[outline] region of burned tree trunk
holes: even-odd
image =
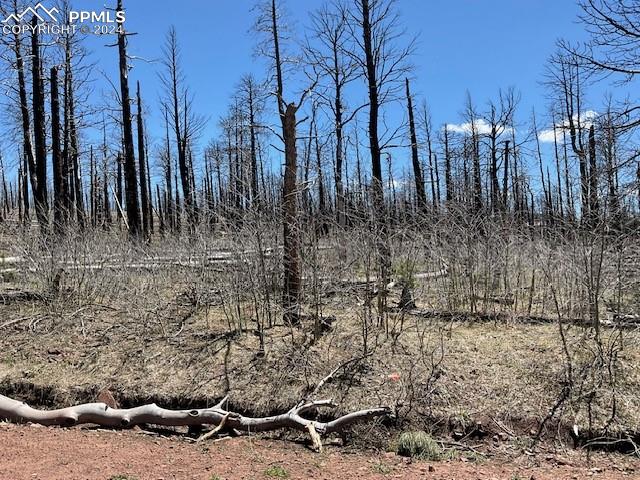
[[[75,105],[71,46],[70,39],[65,38],[65,76],[64,81],[65,103],[65,146],[63,156],[63,161],[64,169],[67,174],[65,177],[68,185],[66,189],[69,194],[67,200],[67,211],[75,209],[78,226],[82,229],[85,224],[85,217],[83,191],[79,160],[79,154],[78,135],[75,114]]]
[[[504,145],[503,162],[504,164],[503,169],[503,173],[502,198],[501,207],[504,211],[508,211],[508,192],[509,166],[509,158],[510,152],[509,147],[510,141],[506,140]]]
[[[418,154],[418,149],[416,132],[412,99],[410,92],[409,78],[405,78],[405,83],[409,124],[411,147],[412,161],[418,206],[419,210],[424,213],[427,205],[424,181]]]
[[[65,198],[67,195],[63,179],[65,174],[63,169],[62,160],[60,138],[60,109],[58,89],[58,71],[57,67],[52,67],[50,80],[51,88],[51,113],[52,155],[53,176],[54,198],[53,202],[54,218],[54,229],[57,234],[63,233],[65,224]]]
[[[141,205],[142,209],[142,232],[145,239],[149,238],[151,230],[150,192],[148,190],[147,168],[145,146],[143,115],[140,91],[140,84],[138,81],[137,86],[137,93],[136,93],[138,109],[137,121],[138,149],[139,173]]]
[[[45,126],[46,122],[45,117],[44,90],[41,72],[41,65],[37,18],[34,17],[32,23],[33,28],[31,37],[32,71],[32,102],[34,123],[35,171],[37,179],[37,183],[34,194],[36,214],[42,232],[47,233],[49,228],[48,221],[47,171],[47,154]]]
[[[448,129],[445,123],[444,130],[444,144],[445,166],[445,177],[446,199],[448,205],[453,199],[453,188],[451,166],[451,158],[449,146],[448,133]]]
[[[14,41],[14,51],[16,59],[16,67],[18,78],[18,87],[22,127],[23,147],[23,161],[20,192],[22,201],[20,204],[24,207],[23,218],[26,220],[29,216],[30,205],[29,198],[29,189],[27,180],[27,176],[31,184],[31,191],[36,192],[38,185],[34,152],[31,134],[31,121],[28,106],[24,61],[22,56],[21,49],[20,37],[15,34]]]
[[[181,76],[179,62],[179,48],[175,28],[170,29],[165,46],[165,65],[168,71],[164,82],[170,98],[167,103],[167,108],[171,108],[170,113],[176,144],[178,165],[185,209],[190,228],[193,232],[197,220],[197,207],[193,190],[193,177],[188,156],[189,142],[189,123],[188,101],[186,92],[181,92]],[[180,208],[176,194],[176,209]],[[176,180],[175,189],[178,185]]]
[[[283,123],[283,128],[285,148],[285,168],[283,190],[283,216],[284,238],[284,255],[283,259],[284,275],[283,298],[283,310],[284,320],[289,323],[297,323],[301,283],[299,243],[299,235],[297,221],[297,162],[296,139],[296,119],[297,105],[289,104],[286,108]]]
[[[116,185],[115,200],[117,204],[117,216],[119,221],[123,220],[123,185],[122,156],[119,151],[116,158]]]
[[[250,150],[251,188],[251,198],[252,206],[258,206],[260,203],[259,199],[258,176],[257,146],[255,118],[256,114],[255,101],[255,85],[252,77],[248,77],[246,81],[248,97],[249,119]]]
[[[596,153],[596,147],[595,130],[593,125],[590,125],[588,141],[589,143],[589,171],[588,175],[589,183],[589,224],[593,227],[597,224],[599,217],[598,181],[598,177]]]
[[[384,309],[384,292],[389,279],[391,264],[391,254],[388,242],[388,229],[384,195],[381,161],[381,150],[378,132],[378,125],[380,104],[377,73],[377,62],[383,59],[377,59],[374,53],[372,25],[372,17],[369,0],[361,0],[362,28],[366,78],[368,86],[369,110],[368,128],[370,152],[372,167],[372,182],[371,189],[378,256],[378,264],[380,272],[379,299],[379,310],[381,314]]]
[[[138,239],[142,230],[138,198],[137,178],[135,160],[132,127],[131,111],[128,78],[128,73],[129,69],[127,60],[126,45],[126,35],[121,27],[118,36],[119,64],[119,71],[121,92],[124,151],[124,172],[127,221],[129,228],[129,234],[131,238]],[[117,7],[118,12],[123,12],[122,0],[118,0]]]
[[[296,128],[297,124],[296,115],[298,109],[304,100],[304,94],[298,105],[291,103],[287,104],[284,100],[283,74],[277,9],[275,0],[271,0],[267,7],[265,18],[270,36],[270,40],[273,50],[274,67],[276,72],[276,97],[282,130],[282,137],[285,153],[285,167],[282,193],[283,203],[283,240],[284,244],[283,259],[284,280],[283,285],[283,319],[285,323],[297,323],[299,319],[301,280],[300,261],[300,243],[298,227],[297,194],[297,167]]]

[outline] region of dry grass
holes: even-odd
[[[461,436],[498,433],[513,439],[532,435],[562,394],[566,369],[566,357],[553,315],[550,280],[565,275],[557,290],[562,295],[563,315],[580,311],[569,303],[581,272],[558,266],[529,293],[527,275],[560,254],[548,245],[513,237],[506,252],[494,244],[491,250],[423,238],[396,244],[397,270],[438,271],[443,260],[452,268],[449,277],[415,282],[416,303],[425,309],[470,311],[470,291],[485,299],[476,303],[475,313],[501,313],[505,317],[491,322],[453,321],[392,312],[388,318],[389,332],[376,324],[376,312],[368,307],[366,288],[345,284],[340,280],[372,275],[368,236],[353,234],[342,258],[336,249],[305,247],[306,312],[336,317],[332,330],[314,341],[310,317],[299,327],[282,326],[278,311],[279,255],[267,254],[262,265],[251,252],[261,248],[277,252],[277,238],[266,235],[258,241],[254,232],[209,239],[202,237],[189,243],[176,239],[136,248],[99,232],[46,247],[28,241],[7,246],[12,255],[23,255],[33,267],[29,272],[7,276],[8,285],[44,293],[47,300],[0,305],[0,321],[20,320],[0,331],[0,384],[6,392],[20,383],[44,387],[40,398],[31,391],[29,400],[60,405],[82,400],[106,385],[127,402],[157,399],[169,405],[210,404],[229,392],[234,407],[260,416],[287,408],[312,392],[318,382],[338,366],[345,365],[315,396],[335,398],[342,411],[377,405],[392,405],[396,412],[395,426]],[[640,431],[640,371],[640,333],[628,329],[621,338],[609,339],[620,331],[603,328],[602,345],[616,345],[615,382],[599,384],[588,377],[559,408],[546,433],[556,425],[591,425],[596,430],[606,427],[608,433]],[[576,372],[593,360],[591,330],[566,324],[567,346]],[[131,263],[170,255],[184,264],[202,260],[225,250],[241,261],[181,266],[128,268]],[[517,320],[526,315],[530,298],[532,314],[549,316],[551,323],[531,324]],[[510,292],[519,300],[515,306],[487,301],[492,295],[503,296]],[[613,274],[604,277],[604,297],[613,295]],[[601,375],[607,364],[585,371],[585,375]],[[256,330],[264,329],[264,356]],[[53,289],[55,276],[62,271],[59,284]],[[362,326],[367,325],[365,348]],[[585,407],[588,394],[595,398]],[[397,301],[397,290],[389,300]],[[615,395],[615,416],[611,415]]]

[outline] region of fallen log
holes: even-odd
[[[13,303],[24,302],[28,302],[32,301],[35,302],[44,300],[45,296],[37,292],[15,289],[9,290],[0,290],[0,305],[8,305]]]
[[[227,428],[247,432],[260,432],[288,428],[309,433],[315,448],[319,449],[318,436],[342,431],[347,427],[357,422],[369,420],[376,417],[389,415],[392,411],[387,407],[371,408],[350,413],[328,422],[322,422],[306,419],[302,415],[323,407],[335,407],[331,400],[312,401],[298,404],[283,414],[265,417],[248,417],[222,408],[227,401],[226,397],[212,408],[184,410],[172,410],[161,408],[154,403],[127,409],[114,409],[103,403],[88,403],[55,410],[43,410],[35,409],[23,402],[0,395],[0,418],[15,422],[29,422],[49,426],[58,426],[69,427],[82,424],[95,424],[106,427],[127,428],[142,424],[169,426],[223,425]]]

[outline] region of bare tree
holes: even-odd
[[[195,115],[193,111],[193,101],[185,85],[185,81],[181,66],[181,55],[176,29],[172,26],[167,34],[163,50],[164,57],[163,62],[165,69],[160,78],[166,93],[166,99],[162,102],[169,115],[169,119],[172,126],[177,153],[177,158],[184,201],[190,227],[193,231],[197,222],[197,205],[193,171],[189,156],[189,152],[193,150],[192,142],[202,128],[203,119]]]
[[[128,78],[129,74],[129,69],[127,53],[127,35],[122,27],[118,34],[119,67],[120,81],[120,88],[122,107],[122,127],[123,131],[124,169],[125,192],[127,211],[127,221],[131,238],[138,239],[142,232],[142,226],[138,196],[138,182],[135,159],[133,139],[131,109]],[[117,5],[117,11],[123,11],[122,0],[118,0]]]
[[[20,194],[20,205],[23,209],[21,217],[24,222],[29,218],[30,203],[29,200],[29,182],[33,192],[38,191],[38,182],[36,170],[35,155],[32,138],[31,123],[31,115],[29,111],[29,107],[24,59],[22,51],[22,44],[20,35],[14,32],[13,37],[13,41],[10,45],[15,57],[15,63],[14,65],[17,77],[18,96],[17,100],[20,112],[22,140],[22,163],[19,174],[20,186],[18,190]],[[13,0],[12,13],[18,13],[18,5],[17,0]],[[8,14],[6,10],[2,14]]]
[[[48,230],[48,225],[49,221],[48,214],[47,173],[47,153],[45,123],[45,110],[44,87],[42,76],[42,69],[40,51],[40,45],[38,31],[38,21],[35,15],[32,22],[31,45],[32,69],[32,102],[34,125],[35,166],[37,181],[36,188],[34,194],[36,213],[41,229],[45,234]]]
[[[62,233],[65,225],[65,199],[68,194],[65,189],[65,183],[63,180],[65,173],[63,169],[62,160],[60,138],[60,108],[58,88],[58,68],[54,66],[51,69],[50,83],[51,91],[51,126],[52,148],[53,183],[54,191],[53,205],[54,215],[54,229],[58,234]]]
[[[243,106],[246,111],[244,113],[248,122],[249,143],[250,179],[251,202],[253,206],[260,206],[259,172],[258,146],[259,140],[258,136],[259,130],[260,117],[264,108],[263,101],[264,94],[263,88],[257,81],[253,75],[247,74],[242,77],[239,88]]]
[[[307,61],[320,79],[321,85],[315,92],[321,106],[329,109],[332,117],[335,146],[334,159],[334,183],[336,199],[336,217],[339,225],[346,226],[344,183],[344,153],[345,149],[344,130],[347,125],[366,104],[349,109],[343,91],[363,74],[360,66],[348,52],[351,41],[349,26],[349,15],[346,5],[337,0],[322,7],[312,14],[312,36],[305,49]]]
[[[418,153],[418,144],[414,117],[413,102],[410,91],[409,79],[405,78],[406,90],[406,94],[409,123],[410,142],[411,148],[412,163],[414,174],[414,179],[418,204],[418,208],[421,212],[425,212],[427,206],[423,175]],[[431,164],[431,151],[429,151],[429,161]],[[432,178],[432,189],[433,187],[433,176]]]
[[[296,323],[299,319],[300,301],[302,281],[301,275],[299,223],[297,205],[298,186],[297,181],[297,138],[296,129],[298,122],[296,115],[307,94],[315,85],[304,92],[298,102],[287,103],[284,98],[284,74],[285,62],[282,55],[281,11],[278,7],[276,0],[270,0],[262,5],[254,28],[268,37],[268,47],[260,49],[263,55],[272,60],[275,73],[275,94],[281,127],[281,139],[284,145],[284,156],[285,164],[282,194],[283,236],[284,245],[283,252],[284,281],[283,288],[283,318],[286,323]]]
[[[138,151],[139,172],[142,214],[142,233],[144,238],[148,239],[151,232],[151,220],[152,212],[150,198],[151,192],[149,191],[147,166],[145,144],[144,123],[143,110],[140,89],[140,83],[137,81],[137,87],[136,94],[138,110],[137,117],[137,129]]]
[[[640,72],[640,11],[636,1],[616,0],[580,0],[581,13],[578,18],[584,25],[589,35],[588,41],[582,44],[574,45],[564,39],[559,42],[562,49],[578,61],[584,68],[596,73],[607,75],[612,74],[621,76],[622,81],[632,81]],[[619,124],[617,128],[626,130],[640,125],[640,105],[626,105],[616,110],[616,120]]]
[[[566,129],[569,133],[571,148],[578,159],[580,179],[581,218],[587,223],[592,217],[590,210],[590,190],[588,152],[585,137],[588,130],[584,107],[583,72],[578,59],[574,56],[561,52],[551,57],[547,71],[548,83],[562,108],[560,115],[564,120],[560,123],[560,128]]]
[[[350,23],[355,41],[359,51],[353,58],[361,66],[366,80],[368,92],[368,130],[372,177],[371,188],[372,205],[377,239],[379,278],[379,311],[381,315],[386,303],[384,293],[389,277],[391,265],[391,254],[388,237],[388,222],[385,203],[381,159],[383,149],[387,146],[386,140],[381,140],[379,126],[381,114],[380,109],[386,103],[396,99],[402,90],[404,79],[409,70],[408,59],[413,49],[413,42],[409,42],[408,46],[400,46],[398,37],[401,33],[399,25],[399,17],[394,8],[395,0],[358,0],[354,9]]]

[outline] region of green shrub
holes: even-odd
[[[428,434],[422,431],[415,431],[411,432],[405,432],[401,434],[397,441],[396,448],[396,453],[399,455],[424,460],[436,461],[442,458],[442,450],[438,443]]]
[[[274,478],[289,478],[289,475],[287,471],[282,467],[278,465],[274,465],[267,468],[264,473],[266,476]]]
[[[383,475],[387,475],[391,473],[393,469],[389,466],[383,463],[377,463],[375,464],[374,464],[372,468],[373,468],[374,472]]]

